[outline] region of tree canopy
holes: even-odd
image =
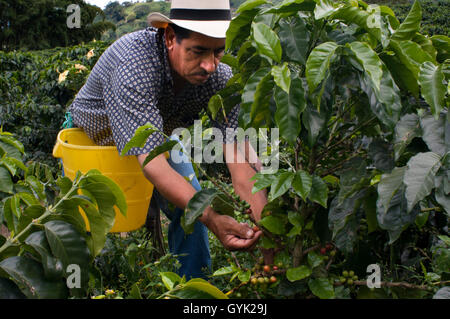
[[[108,29],[115,28],[114,24],[106,20],[103,11],[99,8],[95,6],[87,4],[82,0],[0,0],[0,50],[8,51],[15,50],[37,50],[51,48],[61,46],[68,46],[90,41],[94,39],[100,39],[102,33]],[[70,4],[75,4],[80,6],[80,28],[69,28],[67,25],[67,19],[71,13],[66,10]]]

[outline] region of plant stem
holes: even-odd
[[[359,130],[377,118],[374,116],[362,124],[357,127],[345,136],[340,140],[324,150],[318,155],[316,161],[313,163],[317,164],[320,160],[328,155],[330,151],[344,142],[348,140],[349,136],[350,137]]]
[[[354,154],[349,157],[345,159],[341,162],[335,166],[331,168],[320,174],[320,176],[325,176],[329,175],[333,173],[337,170],[341,168],[345,163],[361,154],[360,152],[362,148],[360,147]]]
[[[303,237],[302,235],[298,235],[296,239],[293,254],[293,266],[294,268],[299,266],[303,257]]]
[[[241,265],[240,265],[239,261],[234,252],[231,252],[231,256],[232,256],[236,264],[239,269],[242,269]]]
[[[21,237],[30,230],[30,228],[34,225],[40,224],[40,222],[49,216],[55,213],[58,206],[69,197],[71,193],[77,189],[79,181],[77,181],[73,184],[71,189],[66,193],[56,205],[50,208],[47,208],[45,212],[39,217],[35,219],[24,228],[21,232],[16,235],[11,239],[8,239],[0,248],[0,254],[17,242],[18,242],[20,237]]]
[[[309,248],[304,250],[303,252],[303,256],[309,253],[310,252],[318,249],[321,248],[321,244],[317,244]]]

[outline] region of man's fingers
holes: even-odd
[[[262,233],[263,232],[259,231],[257,232],[253,232],[253,237],[249,238],[240,238],[236,236],[233,236],[233,237],[229,239],[227,247],[228,250],[253,250],[256,245]]]
[[[246,223],[240,223],[239,226],[237,236],[244,239],[252,239],[255,233],[251,227]]]

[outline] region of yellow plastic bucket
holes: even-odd
[[[153,191],[153,185],[145,177],[141,169],[139,162],[135,156],[120,156],[115,146],[98,146],[79,128],[68,128],[60,131],[57,137],[57,141],[53,150],[53,156],[62,159],[65,176],[73,180],[77,171],[81,171],[83,174],[92,169],[97,169],[104,175],[112,179],[121,188],[125,195],[128,208],[126,218],[121,214],[117,207],[114,207],[116,212],[115,223],[110,232],[126,232],[138,229],[144,225]],[[89,224],[84,212],[80,211],[86,222],[87,227],[89,231]]]

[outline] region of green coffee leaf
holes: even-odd
[[[241,109],[239,117],[239,126],[245,128],[250,124],[252,120],[251,115],[252,110],[256,111],[258,107],[262,107],[256,102],[262,102],[258,100],[256,94],[258,90],[261,92],[262,88],[265,88],[264,82],[266,82],[271,75],[271,69],[265,67],[260,69],[259,69],[250,76],[245,85],[243,89],[242,96]],[[264,100],[263,102],[265,106],[267,103],[267,98],[265,102]]]
[[[420,212],[420,208],[419,205],[414,206],[411,212],[407,211],[408,202],[405,196],[405,187],[403,184],[394,195],[388,204],[387,211],[384,211],[381,200],[377,200],[377,220],[380,227],[388,232],[389,236],[389,244],[394,243],[400,236],[403,231],[409,225],[414,223],[417,216]]]
[[[248,282],[250,280],[251,276],[251,270],[246,270],[248,271],[243,272],[245,271],[239,271],[238,278],[241,282]]]
[[[333,57],[336,51],[340,46],[334,42],[326,42],[321,44],[314,48],[310,54],[306,63],[306,77],[308,84],[309,92],[313,92],[316,88],[324,79],[328,71]]]
[[[442,35],[435,35],[431,37],[431,40],[434,48],[437,50],[437,54],[436,59],[439,63],[443,63],[445,60],[450,59],[450,39],[448,36]]]
[[[330,16],[335,13],[337,9],[343,6],[342,4],[336,4],[336,2],[329,0],[315,0],[316,4],[314,11],[314,15],[316,20],[318,20],[329,17]]]
[[[369,146],[369,150],[368,154],[373,163],[377,169],[383,172],[388,172],[392,170],[395,165],[393,153],[393,149],[392,144],[380,139],[374,139]]]
[[[401,41],[407,40],[411,40],[418,31],[419,33],[420,25],[422,18],[422,9],[419,1],[416,0],[411,8],[411,9],[406,18],[395,31],[392,35],[391,39]]]
[[[182,299],[229,299],[226,295],[217,288],[206,281],[197,277],[196,279],[192,279],[185,284],[178,290],[172,293]]]
[[[311,190],[308,197],[311,201],[315,202],[326,208],[327,208],[328,192],[328,188],[326,184],[321,178],[317,176],[313,176],[312,179],[312,183]]]
[[[279,22],[280,30],[278,33],[280,38],[282,48],[288,58],[292,61],[305,65],[306,63],[307,52],[309,45],[310,37],[310,33],[303,19],[295,15],[291,21],[282,20]]]
[[[15,217],[11,207],[12,203],[12,198],[14,197],[9,197],[5,199],[4,198],[3,213],[3,217],[6,222],[6,225],[9,230],[12,231],[16,232],[17,230],[17,222],[16,224],[17,218],[15,218]]]
[[[420,45],[410,40],[406,41],[399,41],[391,40],[390,45],[398,58],[403,65],[410,70],[416,80],[419,80],[420,68],[424,62],[430,62],[434,63],[433,59],[428,53],[424,51]]]
[[[437,202],[441,205],[448,217],[449,215],[450,217],[450,191],[446,193],[446,183],[448,186],[449,174],[450,173],[445,174],[445,173],[446,172],[442,171],[436,175],[435,180],[435,198]]]
[[[180,283],[182,281],[181,277],[177,274],[172,272],[161,272],[159,273],[160,275],[163,283],[168,290],[172,290],[176,284]]]
[[[181,225],[183,228],[185,233],[188,234],[192,233],[194,229],[194,225],[198,218],[201,217],[205,209],[210,206],[215,197],[221,193],[218,190],[210,188],[212,189],[203,189],[197,192],[191,199],[188,203],[186,207],[185,211],[181,218]]]
[[[223,105],[223,100],[221,96],[217,94],[213,96],[208,103],[208,109],[211,114],[212,118],[215,120],[219,111],[223,110],[224,106]]]
[[[268,26],[262,23],[252,23],[252,32],[253,38],[255,42],[257,51],[262,55],[267,57],[277,62],[281,62],[282,50],[280,40],[275,32]]]
[[[322,257],[315,252],[316,251],[312,251],[308,253],[308,258],[307,256],[308,263],[312,269],[320,265],[323,261]]]
[[[421,89],[421,94],[425,101],[430,105],[432,113],[437,121],[441,112],[445,105],[445,97],[447,89],[445,84],[445,80],[442,65],[436,67],[432,62],[426,61],[421,65],[418,78]]]
[[[270,118],[270,108],[269,110],[270,103],[270,99],[273,93],[274,83],[271,71],[269,71],[261,80],[256,87],[254,95],[254,100],[251,105],[250,116],[250,127],[259,128],[261,123],[267,118]]]
[[[309,103],[307,103],[306,107],[302,114],[302,122],[306,129],[307,133],[307,137],[306,142],[309,147],[313,147],[317,140],[321,132],[326,126],[326,112],[319,112],[318,108],[314,106]]]
[[[269,231],[274,234],[278,235],[282,235],[286,232],[285,227],[286,221],[280,217],[278,216],[270,215],[263,218],[259,221],[260,226],[261,225]]]
[[[178,141],[174,140],[170,140],[156,147],[149,152],[142,165],[144,167],[152,160],[159,155],[164,153],[173,149],[174,146],[178,144]]]
[[[265,0],[248,0],[246,1],[240,5],[236,11],[237,14],[248,10],[254,9],[254,8],[266,3],[268,2]]]
[[[8,274],[18,285],[21,291],[27,298],[34,299],[64,299],[68,297],[68,290],[65,282],[61,280],[51,281],[46,279],[42,265],[38,262],[30,258],[23,256],[15,256],[6,259],[0,262],[0,268]]]
[[[278,86],[280,88],[284,91],[289,94],[290,87],[291,83],[291,73],[288,67],[288,65],[286,61],[282,66],[280,66],[276,65],[272,67],[271,73],[273,77],[275,82]]]
[[[17,139],[13,137],[10,133],[4,132],[0,132],[0,141],[14,147],[14,149],[18,151],[22,154],[24,154],[24,147],[22,143]],[[20,160],[20,157],[18,158],[14,155],[14,156],[11,153],[10,156],[13,156]]]
[[[252,22],[254,18],[259,11],[259,9],[255,8],[253,9],[244,11],[239,14],[231,21],[226,33],[226,50],[233,50],[240,47],[245,40],[246,40],[250,33],[251,27]]]
[[[294,268],[289,268],[286,273],[287,279],[291,282],[297,281],[308,277],[312,274],[312,270],[308,267],[304,265]]]
[[[297,77],[295,77],[290,84],[289,92],[287,93],[279,87],[276,87],[274,95],[277,108],[275,115],[275,121],[280,131],[281,136],[293,146],[296,142],[301,129],[300,115],[304,110],[306,106],[306,101],[305,92],[303,86],[303,81]]]
[[[382,175],[379,183],[377,188],[378,194],[378,201],[383,210],[379,213],[386,214],[390,206],[390,204],[394,196],[401,188],[403,184],[404,175],[406,171],[406,167],[395,167],[391,173]]]
[[[262,11],[261,15],[268,14],[283,14],[292,15],[297,13],[300,11],[308,11],[312,12],[315,8],[315,4],[313,1],[297,0],[285,0],[263,11]]]
[[[80,279],[81,288],[72,288],[71,293],[77,296],[81,296],[89,280],[89,264],[91,257],[85,238],[70,224],[66,222],[58,220],[55,220],[44,223],[44,227],[45,233],[47,240],[52,252],[53,256],[61,261],[66,271],[69,265],[77,265],[80,269],[81,281]]]
[[[394,152],[395,156],[394,157],[397,161],[406,148],[414,138],[421,135],[421,130],[420,126],[419,117],[415,114],[405,114],[399,121],[396,125],[395,128]]]
[[[361,42],[353,42],[347,45],[355,55],[358,61],[362,66],[364,70],[369,76],[373,84],[377,90],[380,90],[381,85],[381,81],[383,73],[383,63],[380,59],[377,54],[367,43]]]
[[[311,279],[308,281],[308,285],[311,290],[312,293],[321,299],[333,299],[335,295],[334,292],[333,284],[330,282],[328,278],[314,278],[316,279]]]
[[[6,193],[12,194],[13,190],[13,184],[11,176],[9,170],[2,166],[0,166],[0,191]]]
[[[425,153],[419,153],[411,158],[408,162],[404,178],[404,183],[406,186],[407,211],[410,212],[415,205],[421,200],[430,194],[434,186],[434,178],[441,165],[440,159],[442,158],[439,155],[432,152],[427,152]]]
[[[251,181],[255,180],[255,182],[253,185],[252,190],[252,194],[254,194],[257,192],[270,186],[276,178],[276,175],[272,174],[267,174],[257,173],[250,179]]]
[[[295,192],[305,201],[309,195],[312,187],[312,178],[306,171],[300,170],[296,172],[294,179],[292,183],[292,186]]]
[[[50,280],[60,280],[64,273],[64,268],[62,262],[58,259],[53,257],[53,256],[44,231],[38,231],[31,234],[26,238],[25,243],[33,248],[39,255],[44,269],[45,277]]]
[[[212,207],[214,211],[220,214],[224,214],[233,217],[234,215],[234,210],[235,208],[229,197],[222,193],[220,193],[215,197],[211,203],[211,207]]]
[[[231,266],[225,266],[227,267],[223,267],[215,271],[212,275],[213,277],[227,275],[233,273],[235,271],[233,267]]]
[[[277,175],[271,185],[270,195],[270,199],[271,201],[282,195],[288,191],[291,186],[293,180],[295,175],[293,172],[285,172],[278,175]]]
[[[372,36],[379,41],[383,40],[382,39],[382,33],[381,26],[377,23],[373,23],[373,15],[362,8],[349,4],[342,7],[337,10],[331,15],[330,19],[337,19],[349,24],[353,23],[357,25],[366,31]],[[374,14],[378,14],[376,11]]]
[[[90,182],[101,183],[105,185],[109,188],[110,193],[104,193],[109,201],[112,194],[113,195],[114,203],[119,209],[123,216],[126,216],[127,209],[128,209],[125,195],[121,188],[114,181],[108,177],[98,172],[100,174],[93,174],[94,170],[90,170],[86,175],[87,177],[86,181]]]
[[[87,197],[79,195],[74,195],[71,199],[65,202],[65,207],[70,211],[74,211],[78,210],[78,206],[83,210],[87,218],[89,224],[90,230],[90,235],[93,241],[88,245],[91,252],[94,257],[98,255],[104,247],[106,240],[106,236],[111,228],[110,223],[106,222],[95,205],[90,201]]]
[[[422,129],[422,138],[427,145],[430,150],[438,155],[443,156],[450,150],[450,142],[447,140],[446,142],[446,129],[448,133],[448,127],[449,123],[445,118],[445,114],[442,113],[437,119],[433,116],[428,113],[420,117],[420,125]]]
[[[149,123],[138,128],[137,128],[133,136],[126,144],[121,152],[121,156],[125,155],[130,150],[135,147],[142,148],[145,144],[149,136],[154,133],[159,131],[153,124]]]

